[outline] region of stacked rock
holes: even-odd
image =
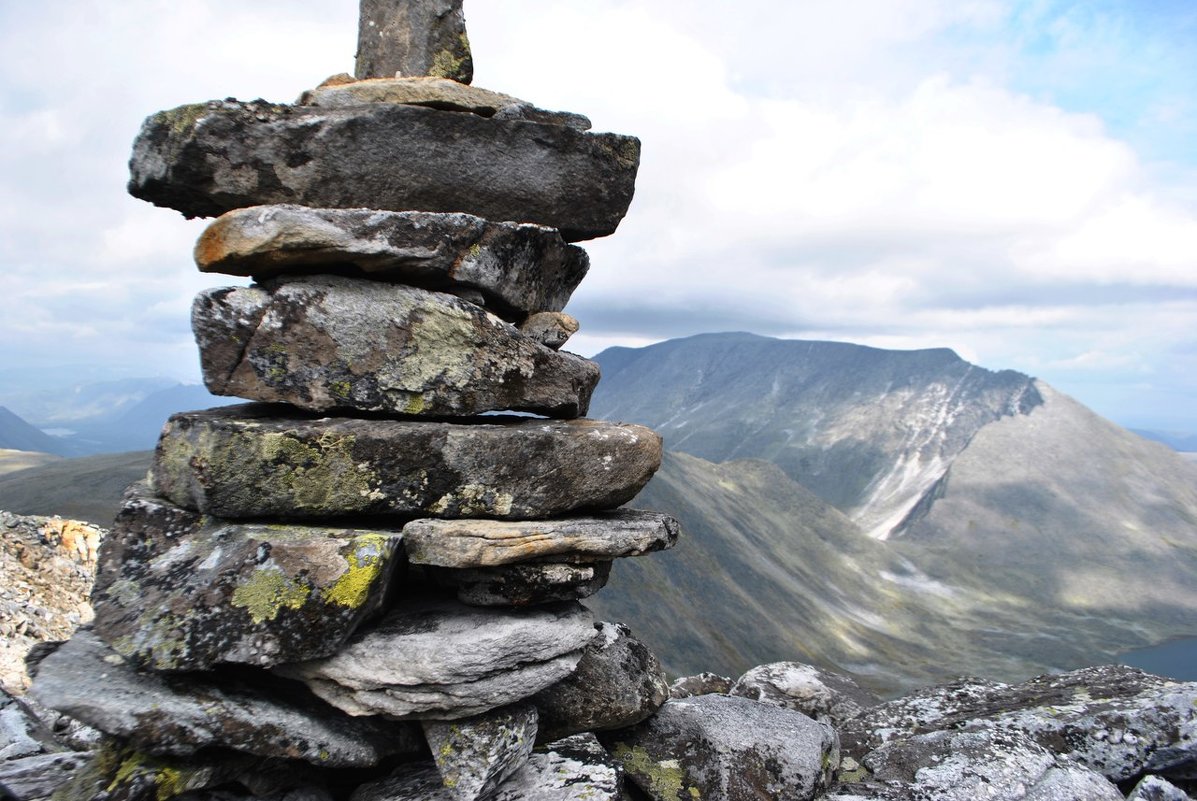
[[[637,724],[664,703],[668,690],[656,658],[621,625],[595,622],[580,600],[604,586],[613,559],[669,548],[678,536],[677,523],[665,515],[617,508],[635,496],[661,463],[661,439],[644,427],[584,419],[599,368],[586,359],[558,350],[578,324],[561,310],[589,267],[586,253],[571,242],[613,232],[631,200],[640,147],[634,137],[588,133],[589,122],[440,77],[333,79],[291,106],[218,100],[150,116],[133,146],[131,193],[191,216],[221,215],[202,235],[194,252],[200,270],[254,277],[253,286],[206,290],[194,301],[193,324],[208,388],[255,403],[174,415],[164,427],[148,482],[131,488],[100,558],[93,631],[83,631],[38,664],[32,693],[43,703],[96,727],[107,737],[98,757],[59,794],[68,799],[265,798],[303,791],[303,798],[621,798],[619,770],[590,732]],[[380,25],[380,1],[362,4],[366,62],[396,41],[427,56],[426,73],[466,62],[438,45],[461,8],[420,29],[420,2],[401,2],[389,25]],[[447,40],[466,48],[464,28]]]

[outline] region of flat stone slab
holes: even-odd
[[[223,518],[296,519],[332,519],[364,514],[418,516],[535,519],[587,509],[613,509],[632,499],[660,466],[661,437],[645,427],[582,419],[562,421],[494,416],[461,423],[309,417],[266,405],[253,404],[172,415],[164,429],[150,474],[158,495],[179,505]]]
[[[410,563],[453,568],[480,568],[551,559],[560,562],[589,562],[641,555],[670,548],[678,539],[680,527],[675,519],[663,513],[626,509],[620,509],[591,517],[575,517],[536,521],[521,521],[420,519],[406,524],[403,529],[405,547]]]
[[[93,598],[96,632],[126,658],[158,670],[202,670],[223,662],[265,666],[333,654],[365,618],[379,610],[396,566],[403,557],[398,531],[271,524],[237,524],[196,514],[140,490],[129,494],[102,552]]]
[[[465,719],[453,721],[426,721],[421,725],[444,785],[456,801],[476,801],[490,796],[501,783],[526,764],[536,741],[538,715],[536,707],[529,704],[515,704]]]
[[[419,416],[470,416],[492,411],[515,410],[568,418],[584,416],[600,372],[595,362],[548,348],[474,304],[451,295],[411,287],[322,274],[287,280],[275,279],[256,286],[211,289],[199,293],[192,308],[192,324],[199,347],[205,384],[212,393],[268,402],[284,402],[309,411],[348,410]]]
[[[451,601],[409,601],[387,615],[375,628],[360,633],[332,658],[274,668],[276,672],[305,682],[315,693],[333,705],[353,715],[383,714],[396,719],[455,719],[467,717],[520,701],[572,673],[584,649],[596,634],[589,611],[577,604],[545,605],[522,610],[470,607]]]
[[[566,126],[493,118],[403,104],[373,103],[336,109],[214,100],[161,112],[147,118],[133,147],[129,191],[138,198],[175,209],[190,217],[216,216],[237,208],[286,202],[321,208],[375,208],[398,211],[464,212],[491,220],[535,223],[559,229],[568,242],[614,233],[632,198],[640,154],[638,139],[614,134],[582,132]]]
[[[139,672],[91,632],[81,630],[40,664],[31,694],[44,704],[128,742],[145,753],[189,756],[204,748],[226,748],[260,756],[301,759],[325,767],[370,767],[394,753],[420,754],[424,742],[415,726],[370,718],[351,718],[305,693],[274,683],[222,676],[216,673],[181,676]]]
[[[456,569],[413,566],[412,570],[430,578],[435,584],[453,588],[462,603],[479,606],[522,606],[560,601],[583,600],[605,587],[610,575],[612,562],[597,562],[591,564],[535,563],[472,569]]]
[[[193,255],[200,271],[266,278],[282,274],[326,273],[348,268],[363,276],[437,290],[463,286],[481,291],[493,312],[512,320],[536,313],[540,315],[527,333],[535,340],[563,343],[561,318],[573,319],[559,313],[589,269],[589,258],[582,248],[565,244],[556,230],[537,225],[489,222],[473,215],[383,211],[368,209],[317,209],[285,204],[238,209],[219,216],[200,236]]]

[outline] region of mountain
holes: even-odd
[[[0,405],[0,448],[18,451],[26,451],[48,453],[56,455],[69,455],[73,450],[59,439],[51,436],[30,424],[7,408]]]
[[[149,393],[135,402],[124,405],[119,413],[95,422],[78,423],[67,441],[79,452],[86,454],[115,453],[147,449],[151,449],[155,446],[163,424],[170,415],[182,411],[207,408],[243,402],[239,399],[212,395],[201,385],[175,384]]]
[[[669,667],[679,673],[715,667],[733,674],[744,666],[789,654],[853,672],[882,690],[972,673],[1010,681],[1038,673],[1113,660],[1123,650],[1197,633],[1197,470],[1168,449],[1115,426],[1042,382],[1020,374],[976,368],[945,350],[896,352],[835,343],[784,341],[734,334],[693,337],[635,350],[615,348],[596,357],[605,371],[591,414],[652,425],[664,434],[670,452],[664,469],[634,503],[677,515],[687,536],[665,557],[619,566],[612,589],[593,600],[604,613],[638,622],[637,633],[675,660]]]
[[[1197,452],[1197,434],[1185,432],[1163,431],[1136,429],[1130,429],[1133,433],[1150,440],[1162,443],[1177,451],[1189,453]]]
[[[82,381],[58,378],[43,374],[35,381],[8,380],[0,385],[0,402],[39,427],[72,429],[81,424],[99,424],[116,418],[153,392],[173,386],[179,382],[161,377]],[[9,371],[3,371],[7,379]]]

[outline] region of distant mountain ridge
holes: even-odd
[[[788,475],[849,516],[872,536],[881,540],[902,533],[921,513],[949,466],[980,428],[1004,416],[1024,415],[1043,402],[1031,377],[1011,370],[994,372],[970,364],[948,349],[892,351],[844,343],[773,339],[744,333],[699,335],[638,349],[612,348],[596,356],[604,374],[591,406],[592,416],[643,423],[663,434],[668,447],[717,463],[736,458],[764,458],[780,466]]]
[[[49,435],[32,425],[4,406],[0,406],[0,448],[21,451],[39,452],[57,455],[74,455],[71,448],[60,439]]]

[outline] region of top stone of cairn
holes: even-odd
[[[473,65],[461,0],[361,0],[358,47],[355,74],[358,79],[427,76],[447,78],[466,84],[472,83]]]

